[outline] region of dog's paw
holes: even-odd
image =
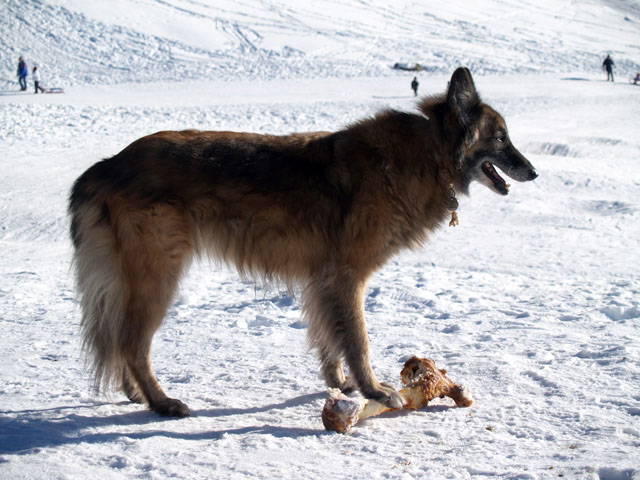
[[[167,398],[163,400],[150,405],[151,410],[162,416],[177,417],[185,417],[190,416],[191,412],[188,406],[178,399]]]
[[[371,399],[375,400],[385,405],[390,408],[397,409],[402,408],[405,403],[405,398],[388,383],[381,383],[379,388],[373,389],[369,391],[362,392],[365,397]]]

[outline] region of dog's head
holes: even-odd
[[[509,186],[497,171],[496,167],[514,180],[522,182],[533,180],[538,176],[534,167],[511,143],[505,122],[501,115],[492,108],[481,101],[470,73],[467,68],[458,68],[452,76],[446,96],[447,123],[450,130],[456,131],[458,140],[454,153],[454,163],[458,181],[457,187],[464,193],[468,192],[469,183],[477,181],[499,194],[508,195]]]

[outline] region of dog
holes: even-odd
[[[328,387],[358,391],[393,408],[401,407],[404,399],[388,384],[379,382],[371,367],[364,311],[364,297],[368,278],[400,250],[421,246],[430,232],[439,227],[458,206],[456,194],[467,194],[470,182],[478,181],[500,195],[507,195],[509,186],[494,167],[519,182],[534,180],[538,175],[529,161],[511,144],[503,117],[480,99],[468,68],[456,69],[444,94],[420,99],[417,114],[386,110],[335,132],[314,132],[281,136],[215,131],[164,131],[140,138],[116,155],[93,165],[76,180],[69,197],[70,231],[74,249],[73,262],[80,306],[84,350],[88,353],[97,390],[121,389],[132,402],[145,403],[157,414],[182,417],[191,414],[187,404],[167,396],[156,379],[150,360],[152,339],[173,300],[180,281],[193,258],[208,257],[235,266],[241,274],[300,287],[310,346],[318,352],[322,374]],[[345,377],[343,360],[351,373]]]

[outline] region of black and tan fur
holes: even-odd
[[[96,386],[121,388],[132,401],[144,402],[161,415],[188,416],[189,408],[179,400],[166,397],[151,368],[151,340],[173,300],[180,281],[194,257],[211,257],[235,266],[241,273],[301,286],[310,342],[319,354],[322,372],[329,387],[358,388],[365,396],[399,407],[403,399],[389,386],[378,381],[371,367],[363,303],[368,278],[398,251],[420,245],[431,231],[440,225],[457,206],[456,193],[466,193],[471,180],[479,181],[501,194],[507,194],[507,186],[492,166],[496,165],[515,180],[524,181],[537,177],[532,165],[510,144],[503,118],[478,98],[469,70],[460,68],[453,74],[447,94],[423,99],[416,114],[387,110],[340,131],[274,136],[231,132],[167,131],[141,138],[115,156],[91,166],[75,183],[70,197],[71,235],[75,249],[74,262],[81,305],[84,346],[91,357]],[[352,375],[347,379],[343,371],[344,360]]]

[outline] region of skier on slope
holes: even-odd
[[[603,62],[603,69],[605,69],[607,73],[607,81],[611,80],[613,83],[614,81],[613,71],[612,73],[614,63],[610,56],[608,54]]]

